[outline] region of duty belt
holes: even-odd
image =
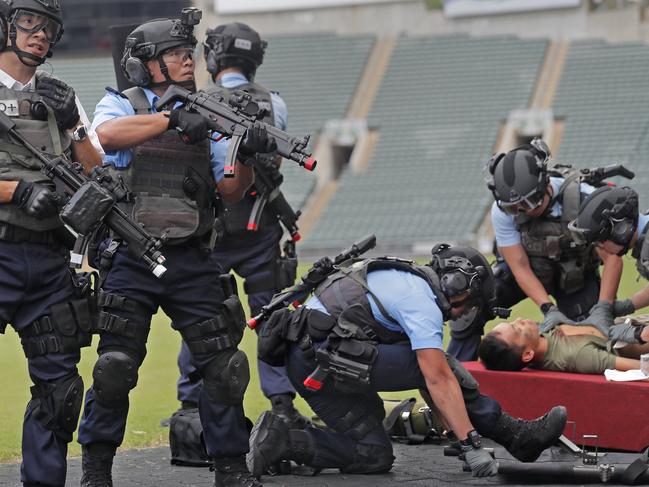
[[[6,223],[0,221],[0,241],[17,242],[23,242],[43,244],[49,244],[47,245],[55,244],[57,240],[53,232],[49,231],[43,231],[45,232],[31,230]]]

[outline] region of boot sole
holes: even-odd
[[[249,442],[250,446],[250,450],[246,457],[246,463],[253,476],[259,479],[261,476],[272,462],[268,462],[266,458],[258,448],[253,448],[262,429],[271,429],[272,425],[278,422],[285,423],[281,418],[271,411],[265,411],[259,418],[251,430]]]

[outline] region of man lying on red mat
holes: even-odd
[[[531,320],[519,318],[509,323],[501,323],[483,338],[478,350],[479,357],[487,369],[514,371],[529,367],[547,370],[591,374],[601,374],[606,369],[628,370],[640,368],[639,354],[649,353],[649,326],[638,325],[638,321],[628,320],[624,323],[601,330],[596,318],[591,326],[588,319],[581,323],[537,323]]]

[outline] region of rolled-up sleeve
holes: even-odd
[[[96,133],[96,129],[102,124],[113,119],[125,116],[135,115],[135,112],[129,101],[113,93],[108,92],[100,101],[97,105],[95,111],[91,131]],[[128,167],[132,157],[132,149],[124,149],[122,150],[104,150],[104,154],[103,159],[104,165],[113,165],[116,167]]]

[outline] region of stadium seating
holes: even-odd
[[[482,165],[493,150],[501,123],[511,109],[527,107],[547,46],[546,40],[524,40],[507,36],[476,38],[460,35],[431,37],[403,37],[398,40],[380,89],[369,116],[369,124],[381,133],[367,172],[361,174],[342,174],[338,191],[304,243],[303,248],[341,248],[363,234],[375,233],[383,246],[411,246],[438,241],[471,241],[484,215],[491,198],[484,184]]]
[[[269,36],[264,63],[260,68],[256,78],[262,84],[279,92],[286,102],[289,111],[288,132],[300,136],[311,134],[313,142],[327,120],[344,118],[357,86],[374,42],[374,36],[343,36],[323,33],[312,34]],[[296,208],[301,207],[315,184],[315,176],[287,160],[283,168],[285,179],[284,192],[289,202]]]
[[[565,119],[565,131],[557,157],[560,161],[582,167],[618,163],[627,164],[636,174],[636,178],[630,183],[640,194],[641,210],[649,205],[649,93],[646,85],[649,78],[649,45],[637,43],[611,44],[600,41],[575,41],[571,45],[555,99],[554,106],[554,115]]]

